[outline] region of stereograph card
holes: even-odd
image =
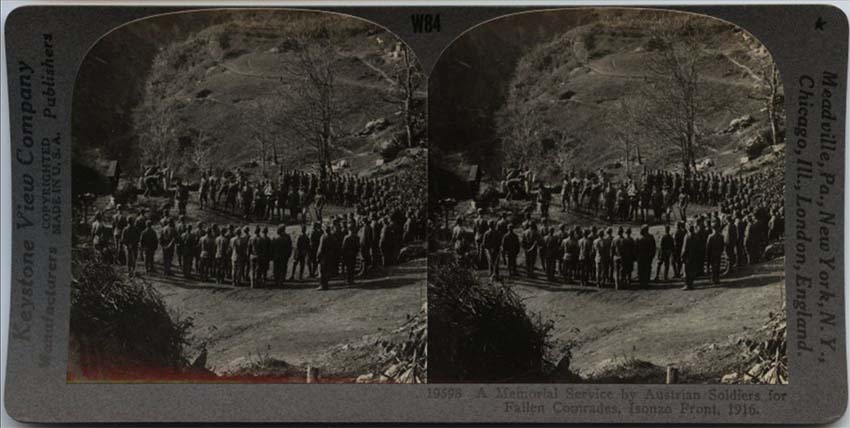
[[[847,404],[843,228],[848,21],[840,6],[830,4],[567,4],[469,5],[276,3],[149,6],[4,4],[9,139],[3,141],[3,235],[12,248],[2,281],[11,288],[4,406],[11,417],[23,422],[460,423],[659,423],[812,424],[835,421]]]

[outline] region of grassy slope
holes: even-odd
[[[182,129],[181,136],[191,136],[200,131],[218,144],[211,163],[240,164],[257,158],[257,151],[244,118],[256,110],[255,101],[279,98],[277,91],[281,86],[281,64],[292,60],[285,47],[290,36],[312,30],[324,22],[338,31],[336,47],[341,55],[336,62],[341,98],[357,100],[360,104],[339,131],[344,137],[360,131],[366,123],[376,118],[387,117],[392,125],[372,139],[354,137],[345,139],[346,147],[340,147],[333,157],[342,157],[369,153],[374,142],[387,137],[400,130],[400,119],[394,116],[399,107],[384,100],[395,65],[387,54],[395,40],[392,35],[370,24],[361,21],[327,17],[318,14],[286,15],[265,15],[263,20],[253,20],[251,13],[229,13],[205,20],[206,28],[168,43],[168,38],[160,47],[171,46],[183,60],[176,72],[169,76],[169,85],[174,88],[162,102],[178,105],[177,117]],[[150,66],[153,55],[149,52],[137,61],[125,61],[119,71],[127,75],[127,69],[140,70],[131,78],[125,80],[112,103],[120,102],[120,120],[109,121],[121,125],[121,133],[111,132],[107,129],[88,130],[81,125],[74,135],[80,134],[76,147],[84,154],[95,153],[99,156],[118,157],[130,165],[137,163],[135,146],[139,129],[126,125],[133,122],[131,112],[143,94],[143,82]],[[305,144],[283,129],[279,150],[284,161],[300,164],[307,160]],[[131,26],[104,41],[102,51],[118,56],[121,44],[139,37],[140,28]],[[97,99],[90,97],[79,100],[81,104],[94,103]],[[111,146],[119,144],[125,148],[116,153]],[[86,73],[87,78],[92,79],[93,73]]]
[[[567,143],[555,149],[574,167],[596,167],[613,162],[620,156],[618,145],[606,136],[606,113],[615,112],[617,103],[635,96],[649,71],[647,67],[649,33],[647,28],[658,12],[613,10],[606,12],[571,11],[552,13],[535,21],[528,14],[499,20],[470,32],[448,49],[440,63],[445,72],[438,69],[432,79],[431,97],[431,142],[446,153],[464,150],[470,162],[480,163],[492,174],[498,174],[500,164],[499,143],[506,136],[496,131],[503,123],[499,113],[509,102],[519,102],[511,94],[522,94],[525,100],[543,106],[537,111],[545,123],[540,132],[546,138],[556,135],[568,135]],[[714,155],[719,151],[730,150],[768,125],[760,103],[747,96],[756,83],[751,72],[766,53],[759,43],[735,28],[707,18],[704,23],[716,39],[717,58],[705,71],[708,92],[731,94],[725,109],[711,115],[703,129],[706,143],[698,156]],[[669,149],[645,146],[642,155],[652,167],[672,161]],[[732,120],[745,114],[751,114],[757,121],[743,132],[736,134],[720,134]],[[453,84],[451,74],[468,75],[471,88],[463,88]],[[491,61],[486,54],[497,46],[505,51]],[[489,92],[475,87],[488,86]],[[483,43],[482,39],[489,39],[489,47]],[[445,94],[446,89],[457,93]]]

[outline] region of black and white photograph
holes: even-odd
[[[117,27],[93,45],[81,65],[74,86],[72,129],[73,226],[69,382],[415,383],[426,382],[426,346],[427,198],[425,112],[426,84],[424,73],[410,48],[389,31],[371,22],[338,13],[282,9],[213,9],[152,16]]]
[[[442,53],[429,80],[429,382],[660,384],[788,384],[786,347],[785,266],[785,102],[781,75],[768,48],[743,28],[710,16],[669,10],[610,8],[578,8],[524,12],[484,22],[464,33]]]

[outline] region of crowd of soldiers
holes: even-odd
[[[674,217],[686,220],[688,206],[692,203],[715,206],[730,199],[749,196],[756,177],[726,176],[716,173],[694,172],[688,175],[660,170],[644,170],[638,180],[628,178],[620,183],[609,181],[601,170],[590,174],[567,173],[559,185],[551,185],[537,179],[531,171],[521,168],[508,170],[503,186],[508,200],[523,192],[533,198],[542,218],[548,218],[553,194],[559,194],[562,213],[570,209],[587,211],[608,221],[657,222],[671,222]]]
[[[642,188],[630,181],[619,186],[600,180],[579,180],[572,174],[563,181],[561,210],[582,204],[582,195],[589,185],[600,189],[607,219],[613,222],[646,219],[645,209],[652,207],[653,196],[648,197],[649,204],[645,204],[642,195],[664,194],[668,201],[678,198],[680,218],[671,231],[670,205],[664,204],[654,213],[663,226],[664,231],[659,238],[651,234],[647,223],[634,231],[628,226],[581,227],[556,224],[548,219],[549,206],[538,190],[536,203],[540,211],[538,220],[528,211],[520,215],[501,213],[497,219],[486,219],[481,209],[468,227],[463,218],[458,216],[452,232],[452,244],[460,259],[476,267],[488,269],[491,279],[500,281],[502,265],[506,265],[508,276],[519,276],[517,260],[521,252],[524,257],[525,276],[535,279],[539,261],[540,271],[550,282],[576,282],[584,286],[594,283],[599,287],[612,286],[616,289],[632,287],[635,271],[638,285],[644,289],[653,280],[669,280],[671,268],[674,279],[684,277],[684,289],[691,289],[696,279],[710,271],[712,283],[719,283],[721,276],[740,266],[759,262],[768,243],[784,237],[784,181],[774,173],[758,173],[743,177],[724,177],[717,174],[699,174],[683,180],[679,174],[656,171],[644,175]],[[711,212],[688,217],[686,211],[689,201],[717,208]],[[638,195],[637,199],[626,198],[625,207],[617,202],[624,193]]]
[[[270,221],[292,224],[296,224],[304,221],[311,216],[317,221],[322,221],[323,209],[326,203],[333,203],[340,206],[353,207],[361,201],[370,199],[379,194],[381,190],[389,185],[389,178],[365,178],[347,174],[331,174],[322,180],[319,174],[297,170],[280,170],[277,179],[251,180],[238,168],[231,171],[223,171],[217,174],[212,170],[203,172],[198,185],[199,205],[202,210],[209,209],[221,211],[247,220]],[[188,200],[189,186],[181,185],[176,193],[178,211],[183,215]]]
[[[237,202],[244,203],[243,212],[247,219],[273,222],[272,226],[262,225],[252,226],[187,221],[185,198],[178,193],[178,213],[152,213],[143,209],[127,210],[118,205],[109,222],[102,213],[97,213],[91,227],[92,244],[105,261],[126,266],[131,277],[136,274],[137,259],[141,258],[148,273],[156,272],[154,259],[161,258],[163,275],[174,276],[177,272],[187,279],[263,287],[270,277],[276,287],[280,287],[287,280],[303,280],[305,268],[309,277],[319,277],[319,289],[326,289],[331,278],[342,274],[348,283],[353,283],[355,276],[367,276],[374,268],[396,264],[402,245],[424,237],[424,195],[415,196],[417,191],[398,177],[371,179],[331,174],[325,181],[319,181],[316,174],[294,171],[282,171],[276,187],[268,179],[253,183],[237,169],[229,179],[204,172],[198,191],[198,204],[203,209],[229,209],[232,193]],[[277,204],[267,204],[266,189],[271,189],[270,196],[299,194],[299,202],[287,216]],[[322,208],[326,200],[353,209],[345,214],[322,218]],[[288,234],[284,223],[287,219],[300,225],[295,235]],[[312,228],[308,228],[306,214],[312,205],[315,213]],[[301,199],[303,194],[311,194],[311,198]]]

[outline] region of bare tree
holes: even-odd
[[[677,148],[684,174],[689,176],[696,163],[695,152],[700,132],[700,125],[710,111],[717,108],[717,103],[709,99],[710,91],[705,86],[707,82],[703,74],[706,66],[713,57],[710,48],[710,36],[704,29],[692,23],[692,18],[672,18],[660,22],[651,31],[651,44],[656,50],[649,55],[648,66],[650,73],[647,84],[639,95],[646,103],[647,108],[640,112],[640,123],[656,142]]]
[[[136,125],[140,132],[141,143],[140,145],[142,165],[151,164],[160,164],[170,169],[175,165],[179,151],[178,134],[178,122],[175,118],[174,108],[166,103],[157,103],[147,97],[144,102],[136,111]]]
[[[389,101],[400,106],[404,125],[405,135],[405,142],[407,147],[413,147],[416,143],[414,136],[416,133],[415,128],[419,119],[416,116],[415,104],[417,95],[424,80],[424,75],[415,58],[413,53],[408,46],[400,42],[396,51],[400,57],[395,72],[395,77],[390,92],[391,97]]]
[[[279,92],[287,108],[287,120],[286,125],[298,139],[307,143],[312,149],[317,160],[320,175],[323,179],[331,170],[331,151],[341,135],[342,120],[352,113],[351,104],[340,90],[340,78],[337,74],[337,61],[341,56],[335,48],[335,44],[326,28],[321,28],[315,36],[298,38],[292,42],[293,48],[280,65],[288,82],[282,79],[284,86]]]
[[[202,131],[198,131],[190,153],[190,161],[196,166],[199,171],[206,171],[210,169],[212,165],[212,161],[211,156],[215,151],[218,144],[215,140]]]
[[[535,108],[536,104],[529,101],[508,106],[503,116],[505,121],[502,127],[508,137],[508,141],[503,146],[505,160],[511,163],[526,164],[532,160],[539,158],[541,151],[541,139],[545,130],[544,124],[540,112]]]
[[[764,106],[771,129],[771,146],[780,143],[779,138],[780,129],[784,126],[784,93],[778,69],[769,54],[766,59],[767,64],[763,65],[759,71],[759,85],[754,94],[749,95],[751,98],[759,100],[763,102]]]

